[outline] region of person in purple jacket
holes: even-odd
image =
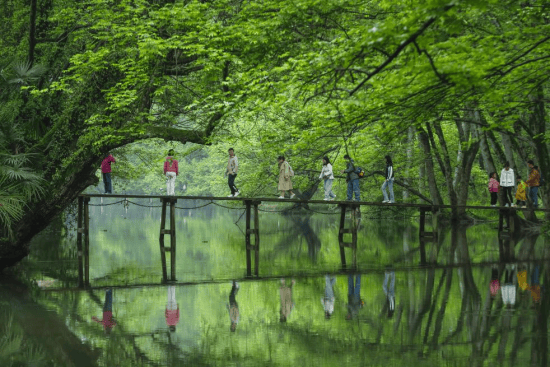
[[[101,164],[101,169],[103,177],[104,185],[106,194],[112,194],[111,168],[111,163],[116,161],[115,159],[108,151],[105,155],[103,160]]]

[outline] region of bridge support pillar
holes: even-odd
[[[352,248],[353,264],[354,269],[357,265],[357,233],[359,217],[359,205],[351,203],[349,204],[339,204],[341,210],[339,232],[338,236],[340,251],[342,268],[346,270],[347,266],[345,252],[345,247]],[[351,209],[351,224],[350,228],[345,228],[345,221],[346,211],[348,207]],[[344,234],[351,234],[351,242],[344,242]]]
[[[89,204],[90,198],[79,196],[78,199],[77,228],[77,240],[78,262],[78,286],[82,288],[89,285]]]
[[[246,207],[246,221],[245,244],[246,254],[247,272],[247,276],[252,276],[252,250],[254,253],[254,275],[259,276],[259,248],[260,244],[259,227],[259,212],[258,207],[261,202],[253,200],[245,200],[244,203]],[[252,217],[251,219],[252,206],[254,211],[254,226],[252,229],[251,225]],[[252,245],[251,240],[251,234],[255,235],[254,236],[254,245]]]
[[[166,252],[171,252],[170,261],[170,281],[176,281],[176,239],[175,216],[175,204],[177,199],[169,197],[164,197],[160,199],[162,203],[161,220],[159,239],[163,277],[163,281],[168,281],[166,258]],[[170,208],[170,216],[169,218],[170,228],[166,230],[166,215],[168,204]],[[165,247],[164,242],[164,235],[166,235],[170,235],[170,247]]]

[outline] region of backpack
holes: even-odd
[[[361,167],[357,167],[355,168],[355,172],[360,178],[365,176],[365,172]]]
[[[290,170],[289,174],[291,178],[292,177],[294,176],[294,172],[291,166],[289,165],[291,164],[288,164],[289,168],[289,172]]]

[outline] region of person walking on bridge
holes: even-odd
[[[290,166],[283,155],[278,157],[279,171],[279,176],[278,189],[281,193],[280,194],[279,199],[285,199],[285,192],[288,190],[290,194],[290,199],[294,199],[295,195],[292,190],[293,187],[291,177],[291,170]]]
[[[175,186],[176,176],[179,175],[178,161],[173,157],[175,153],[173,149],[170,149],[164,163],[164,173],[167,179],[166,183],[167,185],[167,195],[175,195]]]
[[[106,194],[112,194],[111,168],[111,163],[112,163],[116,162],[115,158],[108,152],[104,155],[104,158],[101,164],[101,169],[104,183],[105,191]]]
[[[332,187],[334,179],[333,170],[329,159],[326,155],[323,159],[323,165],[321,173],[319,179],[324,179],[324,201],[333,200],[337,196],[332,192]]]
[[[343,157],[347,161],[347,165],[346,169],[341,171],[341,173],[347,173],[346,181],[347,183],[347,200],[351,202],[353,195],[355,195],[355,201],[360,201],[360,194],[359,177],[356,172],[356,168],[353,159],[347,154]]]
[[[518,175],[516,179],[517,181],[517,188],[515,196],[516,200],[516,204],[519,209],[519,207],[526,208],[526,203],[527,199],[526,194],[526,190],[528,189],[528,185],[522,180],[521,176]]]
[[[498,199],[499,183],[499,181],[497,181],[497,176],[496,172],[491,172],[489,181],[488,186],[491,198],[491,206],[495,208]]]
[[[386,162],[385,175],[385,181],[382,186],[381,189],[383,193],[384,198],[383,203],[395,203],[393,188],[394,176],[393,163],[391,158],[388,154],[385,157]],[[387,187],[389,192],[389,198],[386,189]]]
[[[512,189],[515,185],[515,178],[513,169],[511,168],[509,162],[505,162],[504,168],[502,170],[500,176],[500,185],[503,190],[504,199],[506,207],[510,206],[514,206],[512,194]]]
[[[533,204],[533,207],[536,208],[538,207],[538,191],[540,183],[540,175],[539,171],[535,168],[534,163],[531,159],[527,162],[530,170],[528,179],[524,182],[530,187],[528,195]]]
[[[226,170],[226,174],[228,178],[228,185],[230,189],[231,193],[228,197],[237,197],[240,193],[236,186],[234,182],[237,175],[238,167],[238,160],[234,152],[234,148],[229,148],[228,152],[229,156],[228,164]]]

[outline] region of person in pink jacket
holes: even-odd
[[[109,153],[106,153],[103,160],[101,164],[101,169],[104,183],[105,191],[106,194],[112,194],[111,168],[111,163],[116,162],[115,158]]]
[[[497,179],[497,175],[495,171],[490,174],[490,179],[488,185],[489,190],[491,197],[491,206],[495,207],[497,202],[498,196],[499,187],[500,185]]]
[[[164,163],[164,173],[167,179],[167,195],[175,195],[175,183],[176,177],[179,173],[178,165],[178,161],[174,157],[174,150],[170,149]]]
[[[166,307],[165,312],[166,324],[168,325],[171,332],[175,332],[177,323],[178,325],[180,315],[179,314],[179,305],[177,304],[175,292],[175,286],[168,286],[167,299]]]

